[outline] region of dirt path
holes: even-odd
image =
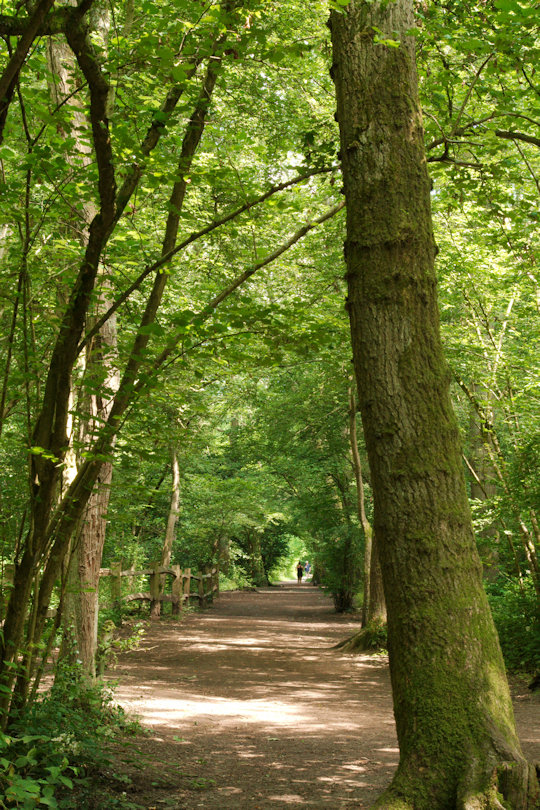
[[[125,707],[138,715],[151,732],[123,768],[132,781],[125,792],[144,808],[263,810],[300,807],[334,810],[366,808],[390,779],[398,758],[386,657],[342,655],[330,650],[332,644],[358,629],[358,624],[333,612],[331,601],[311,585],[287,584],[253,592],[224,593],[210,610],[189,616],[181,623],[164,622],[154,625],[139,650],[123,655],[115,674],[120,681],[116,696]],[[516,711],[526,755],[540,760],[540,703],[523,694],[516,700]]]

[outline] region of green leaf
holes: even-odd
[[[166,330],[160,325],[156,323],[152,323],[142,327],[138,330],[139,334],[144,335],[153,335],[162,336],[166,334]]]
[[[504,11],[508,11],[521,12],[522,8],[518,0],[495,0],[495,7],[499,9]]]
[[[182,66],[178,65],[174,65],[171,70],[171,74],[174,81],[178,83],[185,81],[186,77],[186,71]]]
[[[58,808],[58,804],[56,800],[53,796],[42,796],[40,799],[39,803],[40,805],[44,805],[53,808]]]

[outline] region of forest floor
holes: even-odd
[[[116,698],[126,710],[138,716],[149,732],[115,748],[115,765],[107,775],[118,796],[144,809],[275,810],[299,807],[335,810],[367,808],[390,779],[399,760],[386,655],[342,654],[330,647],[360,628],[357,621],[334,613],[331,600],[309,584],[287,583],[250,592],[224,592],[209,610],[188,614],[181,622],[165,619],[152,624],[139,649],[122,654],[112,676],[118,680]],[[527,692],[525,680],[513,682],[516,717],[524,751],[530,760],[540,760],[540,699]]]

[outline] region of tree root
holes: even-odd
[[[478,783],[478,775],[474,773],[474,765],[462,783],[456,804],[457,810],[540,810],[540,789],[537,766],[524,760],[514,760],[499,763],[494,769],[488,780],[483,779],[484,785],[480,790],[474,785]]]
[[[369,624],[357,633],[347,638],[331,648],[345,652],[353,652],[380,651],[386,649],[387,642],[386,629],[386,625],[374,622]]]
[[[391,794],[383,793],[379,798],[374,805],[371,806],[370,810],[415,810],[414,805],[400,798],[389,795]]]
[[[479,760],[471,760],[468,771],[464,776],[454,801],[447,793],[435,795],[425,790],[425,775],[414,769],[405,776],[403,770],[390,786],[377,800],[370,810],[447,810],[451,807],[455,810],[540,810],[540,765],[531,764],[522,759],[502,762],[494,767],[491,774],[486,774]]]

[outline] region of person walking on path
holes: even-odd
[[[299,561],[297,565],[297,576],[298,584],[301,584],[304,571],[303,567],[302,562]]]

